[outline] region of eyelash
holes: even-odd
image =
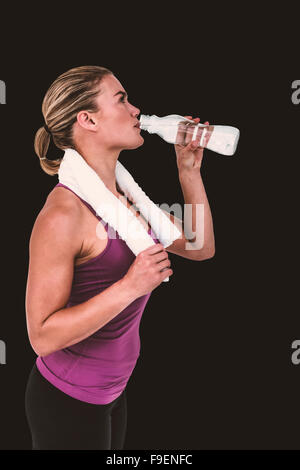
[[[125,102],[126,97],[123,95],[120,100],[121,102]]]

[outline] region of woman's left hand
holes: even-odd
[[[176,155],[178,168],[179,172],[183,171],[187,171],[194,170],[201,167],[203,157],[203,153],[204,147],[199,147],[199,138],[196,138],[196,140],[192,140],[186,145],[174,144]],[[200,122],[200,118],[192,118],[192,116],[183,116],[187,119],[194,120],[197,125]],[[203,124],[209,125],[208,120]]]

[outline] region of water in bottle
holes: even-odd
[[[231,126],[197,124],[193,121],[185,118],[179,115],[174,114],[163,117],[159,117],[155,115],[141,115],[140,120],[140,128],[147,131],[151,134],[156,133],[166,141],[173,144],[186,145],[192,140],[197,140],[200,147],[207,148],[215,152],[223,155],[230,156],[235,153],[240,133],[239,129]]]

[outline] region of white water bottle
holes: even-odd
[[[215,152],[223,155],[230,156],[234,154],[238,143],[240,133],[239,129],[230,126],[197,124],[193,121],[185,118],[179,115],[174,114],[163,117],[159,117],[155,115],[140,115],[140,129],[148,131],[151,134],[155,133],[162,137],[166,142],[174,144],[186,145],[192,140],[199,140],[199,146],[207,148]]]

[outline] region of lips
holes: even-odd
[[[140,128],[140,122],[138,121],[134,127]]]

